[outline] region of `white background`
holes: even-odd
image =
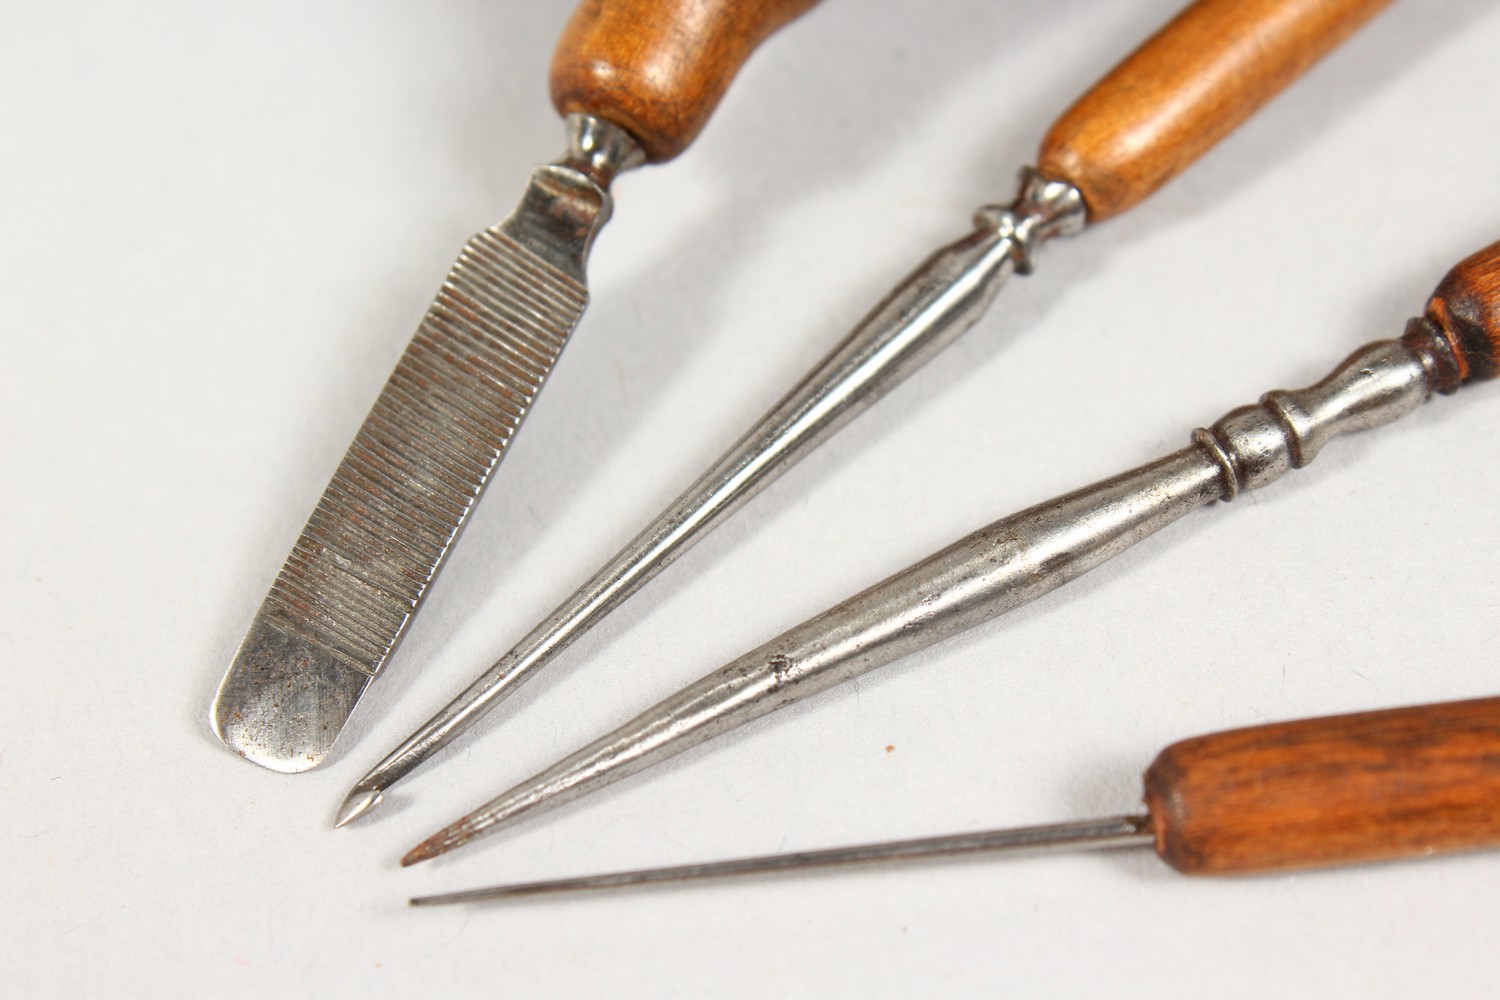
[[[0,7],[0,953],[6,996],[953,995],[1265,996],[1494,995],[1500,856],[1480,855],[1285,877],[1189,881],[1142,852],[940,865],[517,905],[410,911],[406,896],[486,883],[1130,811],[1143,767],[1171,740],[1235,725],[1495,692],[1499,386],[1475,385],[1388,428],[1336,443],[1315,465],[1255,495],[1200,511],[1057,595],[451,857],[405,871],[396,858],[429,832],[722,662],[987,521],[1185,445],[1189,430],[1273,387],[1307,384],[1364,341],[1397,334],[1450,265],[1500,236],[1500,154],[1494,104],[1500,9],[1478,0],[1400,2],[1187,174],[1127,215],[1044,251],[1036,276],[1012,281],[983,323],[691,552],[363,824],[335,832],[329,822],[346,787],[626,541],[932,248],[967,231],[972,207],[1005,199],[1052,118],[1177,7],[1175,0],[829,2],[765,45],[696,146],[676,162],[627,176],[591,267],[593,304],[397,658],[320,771],[284,777],[236,761],[210,735],[207,705],[244,628],[464,237],[510,211],[532,166],[562,148],[545,73],[568,2],[98,3]]]

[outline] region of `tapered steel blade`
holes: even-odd
[[[387,663],[482,491],[554,365],[586,306],[585,264],[592,240],[609,216],[608,176],[582,155],[537,169],[515,214],[469,239],[297,541],[232,661],[212,707],[213,730],[228,747],[247,759],[283,773],[307,770],[325,758],[363,692]],[[602,124],[572,121],[575,154],[581,125]]]

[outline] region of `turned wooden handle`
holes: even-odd
[[[1461,380],[1494,378],[1500,371],[1500,243],[1496,243],[1462,261],[1446,275],[1427,304],[1426,317],[1438,326],[1446,335],[1458,359]]]
[[[1198,0],[1127,58],[1062,115],[1043,140],[1038,165],[1045,174],[1074,183],[1085,199],[1091,223],[1101,221],[1134,206],[1182,171],[1387,4],[1391,0]]]
[[[552,100],[559,113],[584,112],[607,120],[630,131],[652,162],[668,161],[683,151],[700,132],[745,60],[766,37],[813,6],[818,0],[583,0],[566,26],[553,57],[550,78]]]
[[[1379,860],[1500,845],[1500,698],[1488,698],[1251,727],[1184,740],[1165,749],[1146,772],[1146,803],[1155,826],[1157,852],[1170,866],[1190,875],[1282,870]]]

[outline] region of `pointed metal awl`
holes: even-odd
[[[1030,273],[1033,253],[1046,239],[1080,230],[1084,208],[1076,190],[1029,170],[1023,172],[1020,195],[1010,207],[981,209],[976,231],[933,255],[727,453],[707,473],[517,645],[357,783],[340,806],[334,825],[342,826],[380,804],[384,791],[454,740],[516,688],[784,471],[976,322],[1012,272]]]
[[[1107,561],[1201,506],[1271,484],[1293,469],[1308,465],[1333,438],[1392,422],[1416,410],[1432,393],[1453,393],[1466,381],[1493,378],[1500,355],[1500,243],[1460,263],[1437,289],[1423,318],[1413,319],[1401,339],[1374,342],[1355,352],[1321,382],[1297,391],[1273,391],[1192,434],[1190,446],[1138,468],[994,522],[712,672],[550,768],[507,791],[424,841],[401,860],[407,866],[445,853],[531,813],[578,798],[755,719],[841,684],[1043,596]]]

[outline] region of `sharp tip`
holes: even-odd
[[[424,908],[448,905],[467,901],[466,894],[461,892],[444,894],[414,897],[408,899],[409,907]]]
[[[437,856],[441,852],[430,847],[425,843],[413,849],[401,858],[400,863],[401,867],[409,867]]]
[[[521,786],[440,830],[407,853],[400,861],[401,867],[408,867],[457,849],[529,812],[558,793],[530,784]]]
[[[451,840],[448,836],[449,831],[444,830],[413,848],[401,858],[400,866],[407,867],[432,859],[446,852],[461,843]]]
[[[381,790],[356,787],[346,797],[340,806],[334,824],[334,828],[340,828],[371,811],[383,801],[383,794]]]
[[[408,867],[435,858],[467,843],[472,837],[472,831],[464,822],[460,821],[438,832],[409,851],[400,861],[401,867]]]

